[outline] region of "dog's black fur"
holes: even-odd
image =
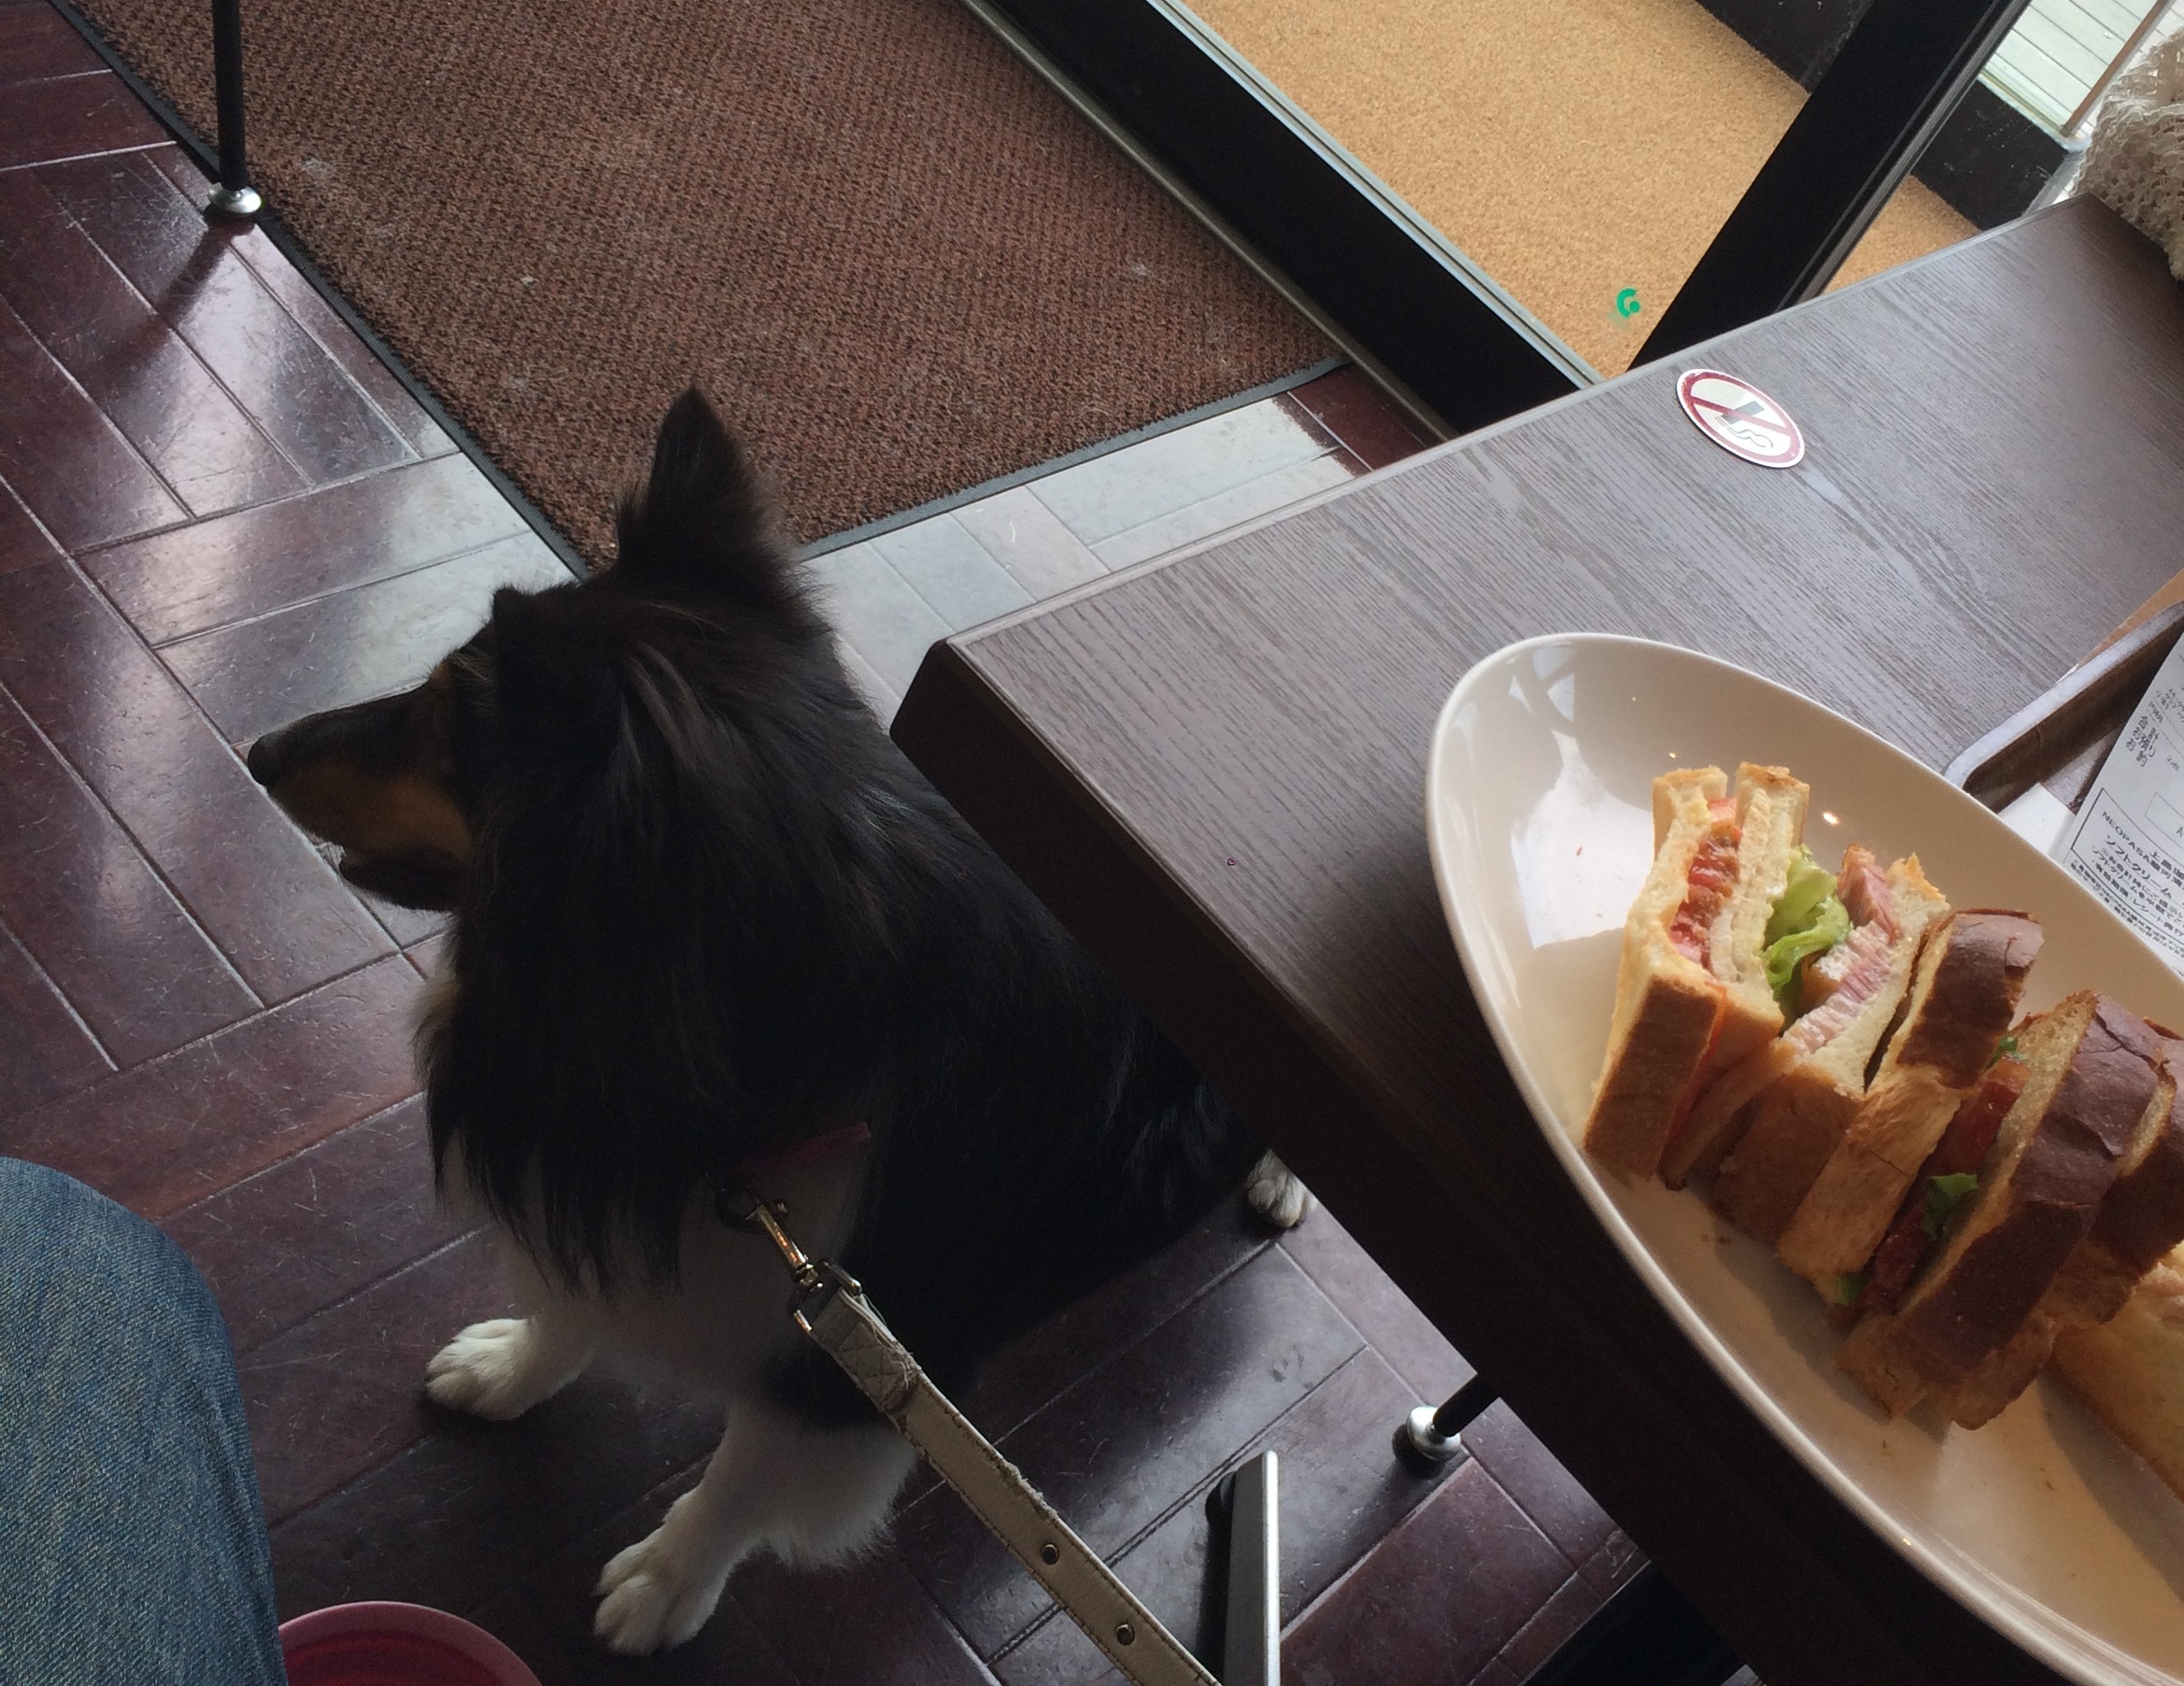
[[[426,1038],[432,1135],[443,1166],[452,1145],[478,1193],[544,1264],[573,1285],[611,1292],[628,1273],[671,1278],[685,1213],[707,1177],[852,1120],[870,1124],[874,1153],[852,1240],[840,1259],[943,1387],[958,1385],[980,1352],[1171,1238],[1238,1184],[1257,1151],[1217,1096],[895,750],[850,684],[797,567],[769,530],[737,446],[694,391],[666,418],[647,486],[621,510],[615,566],[580,585],[495,597],[489,624],[416,693],[304,721],[255,747],[251,766],[269,786],[315,756],[428,781],[453,799],[472,839],[467,864],[434,852],[350,861],[358,881],[410,901],[453,905],[453,1004]],[[803,1415],[840,1421],[870,1410],[815,1351],[776,1378],[776,1393]]]

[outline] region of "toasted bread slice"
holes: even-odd
[[[1797,1051],[1777,1035],[1751,1057],[1722,1073],[1708,1085],[1676,1128],[1664,1150],[1659,1169],[1662,1180],[1673,1188],[1682,1188],[1693,1175],[1716,1172],[1757,1115],[1757,1099],[1788,1075],[1798,1062]]]
[[[2160,1261],[2137,1282],[2118,1315],[2105,1324],[2063,1329],[2055,1340],[2050,1367],[2114,1433],[2144,1459],[2171,1489],[2184,1498],[2184,1249]]]
[[[1971,1430],[1984,1425],[2018,1397],[2049,1361],[2061,1326],[2037,1307],[2007,1342],[1955,1381],[1931,1395],[1940,1411],[1959,1425]]]
[[[1676,1123],[1725,1067],[1745,1060],[1778,1035],[1782,1016],[1766,983],[1763,949],[1766,918],[1782,890],[1803,822],[1808,788],[1781,769],[1745,764],[1738,768],[1733,815],[1724,817],[1722,774],[1712,768],[1668,774],[1654,783],[1656,863],[1628,918],[1608,1059],[1584,1139],[1594,1155],[1634,1175],[1651,1175]],[[1714,1016],[1695,1058],[1689,1053],[1706,1015],[1700,995],[1712,994]]]
[[[2184,1043],[2164,1037],[2161,1081],[2087,1237],[2072,1252],[2039,1304],[2012,1339],[1936,1399],[1955,1422],[1967,1428],[1980,1427],[2018,1396],[2048,1362],[2058,1339],[2069,1329],[2104,1325],[2121,1311],[2140,1279],[2184,1239],[2184,1099],[2177,1081]]]
[[[2020,1030],[2018,1056],[2029,1069],[2024,1088],[2002,1123],[1975,1192],[1962,1204],[1942,1250],[1925,1268],[1893,1316],[1868,1315],[1838,1350],[1836,1361],[1893,1415],[1932,1393],[1950,1390],[2020,1334],[2075,1248],[2084,1239],[2160,1088],[2159,1041],[2144,1023],[2110,999],[2081,991]]]
[[[1875,959],[1880,972],[1870,992],[1859,999],[1837,1028],[1809,1052],[1801,1051],[1795,1026],[1783,1036],[1793,1054],[1786,1070],[1760,1095],[1754,1114],[1722,1169],[1715,1201],[1740,1228],[1771,1244],[1779,1240],[1845,1136],[1866,1094],[1865,1073],[1909,986],[1925,932],[1950,911],[1946,900],[1924,877],[1915,855],[1893,863],[1885,874],[1894,934]]]
[[[2011,1403],[2047,1364],[2058,1337],[2067,1328],[2105,1323],[2120,1310],[2144,1269],[2130,1267],[2100,1235],[2103,1219],[2120,1194],[2132,1216],[2126,1226],[2138,1236],[2167,1232],[2172,1243],[2184,1240],[2184,1208],[2148,1198],[2162,1177],[2126,1191],[2126,1180],[2161,1157],[2157,1151],[2171,1135],[2178,1090],[2174,1073],[2165,1069],[2089,1236],[2074,1249],[2038,1305],[2011,1338],[1959,1381],[1936,1394],[1936,1401],[1950,1418],[1964,1428],[1978,1428]],[[2157,1261],[2166,1249],[2157,1247],[2152,1255]]]
[[[2149,1123],[2120,1162],[2116,1182],[2102,1203],[2090,1235],[2069,1258],[2043,1304],[2050,1314],[2066,1325],[2106,1323],[2120,1312],[2138,1281],[2184,1240],[2184,1041],[2163,1034],[2160,1041],[2168,1104]]]
[[[1715,828],[1712,804],[1726,800],[1729,781],[1720,768],[1677,770],[1653,781],[1656,857],[1626,919],[1606,1059],[1582,1138],[1586,1152],[1605,1164],[1638,1178],[1652,1175],[1673,1120],[1692,1088],[1723,1017],[1725,991],[1708,965],[1691,957],[1669,941],[1669,928],[1688,897],[1692,866]]]
[[[2024,914],[1994,910],[1966,910],[1950,915],[1933,928],[1922,947],[1899,1027],[1841,1140],[1780,1236],[1781,1260],[1833,1298],[1836,1281],[1865,1267],[1962,1102],[1978,1085],[2009,1024],[2042,940],[2041,927]]]

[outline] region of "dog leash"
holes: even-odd
[[[808,1257],[783,1227],[786,1206],[715,1184],[715,1208],[723,1224],[761,1233],[775,1247],[796,1288],[788,1309],[797,1326],[821,1348],[1124,1674],[1141,1686],[1219,1686],[1219,1682],[1078,1537],[1013,1464],[943,1396],[880,1318],[856,1280],[830,1262]]]

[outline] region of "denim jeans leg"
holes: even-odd
[[[0,1686],[281,1686],[283,1679],[265,1528],[228,1332],[208,1289],[181,1252],[162,1231],[69,1178],[43,1168],[0,1157]]]

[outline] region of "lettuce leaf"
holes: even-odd
[[[1804,960],[1828,951],[1850,935],[1852,926],[1846,907],[1835,894],[1837,877],[1816,865],[1808,849],[1801,846],[1793,859],[1782,896],[1779,899],[1765,931],[1765,962],[1769,987],[1786,1015],[1795,1016],[1799,992],[1799,971]]]
[[[1950,1214],[1961,1201],[1978,1187],[1978,1176],[1975,1171],[1936,1176],[1929,1179],[1922,1227],[1929,1240],[1938,1240]]]
[[[1786,877],[1784,890],[1775,903],[1764,936],[1769,945],[1790,933],[1809,927],[1822,902],[1835,892],[1837,881],[1835,875],[1819,867],[1808,846],[1800,845],[1793,856]]]

